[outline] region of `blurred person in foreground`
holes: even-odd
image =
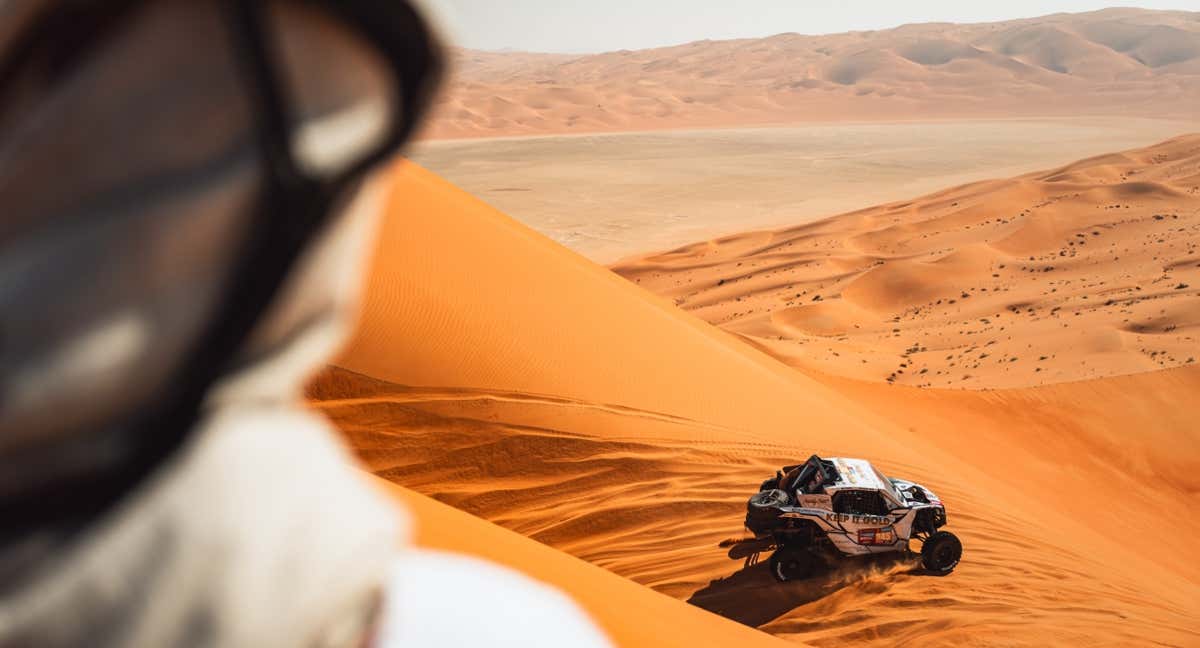
[[[369,174],[394,154],[421,115],[439,71],[437,48],[416,13],[403,1],[0,0],[0,646],[243,646],[606,645],[603,636],[566,597],[509,570],[478,560],[406,547],[402,512],[372,488],[333,437],[326,421],[302,407],[299,391],[345,335],[382,188]]]

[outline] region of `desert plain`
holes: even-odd
[[[601,55],[463,54],[476,64],[451,92],[428,136],[487,138],[424,143],[388,171],[391,193],[366,281],[358,333],[308,391],[310,404],[331,417],[368,470],[412,512],[418,543],[472,553],[515,567],[567,591],[620,645],[1195,645],[1200,642],[1200,517],[1193,515],[1200,482],[1200,137],[1185,99],[1198,91],[1200,15],[1116,10],[980,26],[909,26],[892,32],[691,44],[680,51]],[[746,498],[766,475],[811,454],[869,457],[883,472],[925,483],[942,497],[965,550],[961,565],[945,578],[923,574],[911,560],[837,565],[802,583],[777,584],[762,563],[729,556],[726,541],[741,537]],[[941,115],[921,123],[730,125],[725,100],[667,102],[648,118],[640,82],[704,86],[720,75],[688,72],[688,61],[739,61],[750,59],[732,96],[763,99],[762,119],[782,120],[790,105],[845,106],[857,118],[895,105],[934,106],[956,77],[1007,69],[993,107],[1020,117]],[[606,120],[555,120],[562,104],[532,99],[526,74],[626,97]],[[1113,115],[1063,120],[1063,112],[1098,85],[1109,88],[1102,105]],[[811,64],[775,67],[763,63],[781,49]],[[555,131],[583,128],[639,133],[560,136]],[[776,78],[799,75],[786,102]],[[634,59],[641,76],[622,77],[622,59]],[[961,113],[978,106],[973,95],[952,105]],[[513,108],[485,99],[499,87]],[[1137,108],[1148,96],[1169,105]]]
[[[978,180],[1015,175],[1168,138],[1179,133],[1200,130],[1200,122],[1138,117],[1092,117],[1088,118],[960,119],[896,122],[802,124],[789,126],[511,137],[502,136],[419,142],[409,157],[509,215],[597,262],[610,264],[624,258],[720,236],[810,222],[834,214],[903,199]]]

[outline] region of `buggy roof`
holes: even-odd
[[[848,488],[882,490],[888,490],[888,485],[883,482],[882,477],[867,460],[851,458],[831,457],[826,460],[833,463],[837,470],[838,478],[834,483],[826,484],[826,489],[843,489]]]

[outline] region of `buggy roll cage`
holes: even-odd
[[[837,482],[841,477],[833,462],[821,459],[818,455],[814,454],[805,463],[785,466],[776,473],[777,488],[788,492],[798,489],[805,493],[811,494],[818,492],[821,487]]]

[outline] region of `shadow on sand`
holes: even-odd
[[[768,568],[767,553],[737,556],[731,551],[731,557],[744,558],[743,568],[724,578],[712,581],[705,587],[697,591],[688,599],[689,603],[751,627],[759,627],[798,607],[825,597],[843,588],[866,579],[890,578],[900,574],[923,574],[918,562],[899,554],[887,554],[863,558],[848,559],[843,562],[818,567],[811,577],[802,581],[782,583],[775,580]]]

